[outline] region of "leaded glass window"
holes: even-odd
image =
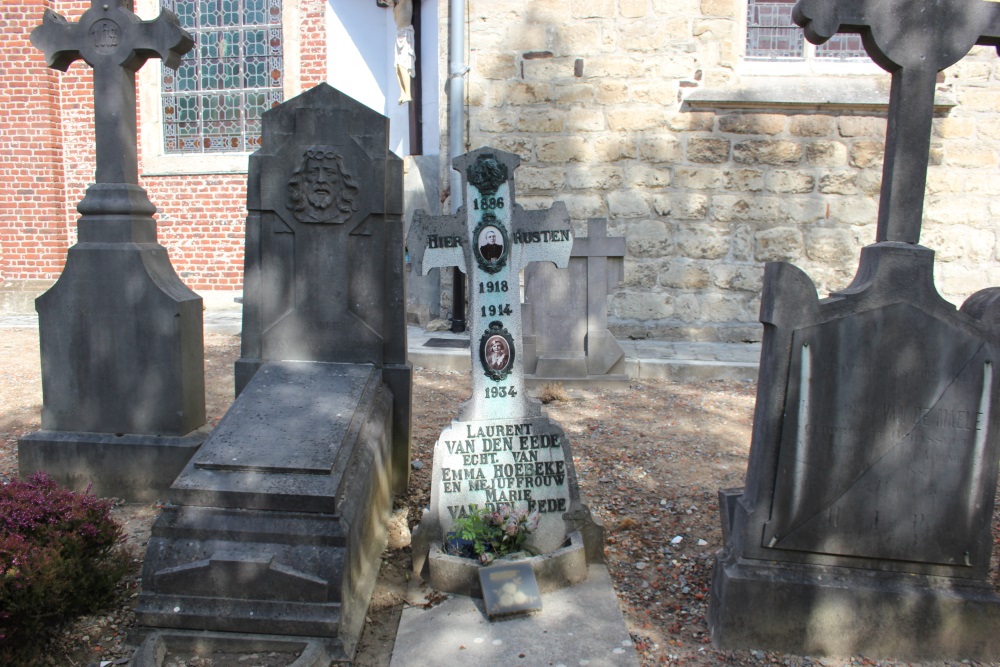
[[[161,86],[165,153],[251,152],[260,146],[261,113],[282,101],[283,79],[283,41],[281,27],[281,0],[161,0],[162,7],[176,13],[182,26],[194,36],[196,45],[182,60],[176,72],[163,67]]]
[[[786,60],[802,60],[809,56],[826,59],[840,59],[867,58],[858,34],[838,34],[822,45],[809,49],[803,38],[802,30],[792,22],[792,10],[797,0],[772,0],[766,1],[748,0],[746,55],[747,59]]]

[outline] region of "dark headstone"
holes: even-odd
[[[393,471],[399,489],[405,488],[409,472],[410,389],[412,370],[406,359],[407,346],[404,297],[402,215],[402,162],[388,150],[388,120],[324,83],[265,114],[261,149],[251,156],[248,180],[248,211],[245,262],[242,353],[236,364],[236,393],[240,393],[261,364],[274,359],[373,364],[381,369],[394,397]]]
[[[877,243],[863,249],[858,273],[850,286],[820,301],[810,278],[789,264],[767,264],[760,320],[765,324],[753,438],[745,488],[720,492],[725,548],[717,555],[709,613],[714,642],[721,647],[773,648],[801,654],[858,654],[916,660],[1000,657],[1000,602],[990,582],[991,524],[997,479],[1000,376],[993,371],[1000,356],[1000,289],[987,289],[970,297],[959,311],[939,296],[933,284],[933,252],[918,244],[935,72],[962,57],[974,43],[996,44],[1000,18],[997,5],[979,1],[893,2],[816,2],[801,0],[794,13],[810,39],[827,38],[840,28],[861,33],[872,58],[894,72]]]
[[[403,251],[399,201],[402,163],[389,152],[387,119],[324,84],[265,113],[262,149],[250,157],[243,351],[236,367],[238,396],[223,420],[170,488],[170,501],[154,526],[144,565],[137,619],[146,628],[322,637],[328,653],[340,660],[351,659],[362,628],[384,548],[393,481],[404,486],[409,463],[410,365],[405,361],[406,339],[403,291]]]
[[[589,557],[600,551],[599,528],[590,521],[588,509],[580,502],[569,441],[560,427],[542,414],[540,403],[525,392],[521,331],[519,271],[530,262],[549,261],[565,267],[572,247],[571,223],[561,202],[548,211],[525,212],[515,201],[513,174],[520,160],[514,155],[484,147],[455,159],[455,168],[461,173],[465,187],[465,204],[452,216],[414,216],[407,244],[415,267],[423,273],[435,267],[459,266],[468,273],[472,340],[473,396],[463,405],[458,419],[443,431],[435,447],[430,510],[426,511],[414,540],[414,569],[421,573],[433,545],[440,545],[456,520],[480,508],[496,508],[502,505],[541,512],[541,522],[529,542],[544,553],[562,549],[572,531],[583,528]],[[433,562],[429,565],[432,585],[449,590],[449,583],[436,575]]]
[[[526,316],[525,337],[527,380],[531,386],[554,382],[572,385],[627,385],[628,377],[624,371],[624,352],[607,327],[607,296],[623,277],[625,248],[625,237],[608,237],[606,220],[590,219],[587,237],[575,237],[568,270],[557,270],[551,264],[535,263],[525,268],[525,304]]]
[[[93,68],[95,92],[96,183],[90,186],[79,206],[78,243],[70,248],[63,273],[52,288],[36,300],[39,322],[43,394],[42,429],[19,442],[19,466],[21,475],[44,469],[66,486],[146,502],[160,497],[205,437],[196,430],[205,423],[202,325],[202,299],[185,287],[172,268],[165,249],[156,242],[155,208],[137,182],[135,72],[149,57],[159,57],[171,68],[194,43],[170,12],[164,12],[154,21],[139,21],[127,0],[95,0],[77,23],[70,23],[50,10],[30,37],[51,67],[65,71],[74,60],[83,59]]]

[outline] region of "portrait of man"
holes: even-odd
[[[491,336],[487,342],[487,353],[486,357],[487,365],[494,370],[499,371],[503,370],[509,362],[510,356],[510,351],[506,340],[501,336]]]
[[[331,147],[315,146],[305,151],[301,162],[293,174],[288,186],[288,207],[299,222],[338,224],[345,223],[358,207],[354,200],[358,193],[358,186],[344,166],[342,156]]]
[[[499,259],[503,253],[503,244],[497,241],[501,241],[498,231],[495,227],[486,227],[480,234],[479,240],[480,246],[479,245],[480,253],[485,260],[493,262]]]

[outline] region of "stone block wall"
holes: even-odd
[[[669,339],[756,340],[762,334],[757,319],[764,262],[789,261],[808,271],[823,296],[850,283],[862,246],[874,242],[886,118],[886,106],[868,100],[829,104],[803,103],[795,89],[823,89],[836,79],[837,89],[850,91],[855,77],[805,76],[783,78],[750,76],[742,58],[744,1],[727,0],[471,0],[468,19],[468,146],[490,145],[519,154],[523,161],[517,173],[518,200],[528,208],[565,201],[581,233],[588,217],[607,216],[610,233],[627,237],[626,279],[610,300],[610,323],[615,334]],[[942,74],[940,94],[958,101],[942,107],[935,119],[922,241],[937,251],[936,280],[945,297],[957,303],[984,286],[1000,284],[996,214],[1000,212],[1000,174],[996,170],[1000,136],[1000,94],[996,52],[982,48]],[[754,102],[733,100],[732,90],[754,90]],[[861,78],[882,86],[889,77],[878,74]],[[767,63],[756,63],[755,72],[771,74]]]

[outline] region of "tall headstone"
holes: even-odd
[[[154,525],[144,564],[137,616],[140,625],[166,633],[208,631],[322,637],[331,656],[349,660],[361,632],[385,544],[393,481],[404,486],[409,462],[411,368],[406,360],[401,204],[403,163],[388,150],[388,120],[324,83],[263,114],[262,147],[249,160],[243,355],[236,365],[237,400],[170,489],[170,501]]]
[[[559,549],[572,531],[584,527],[592,556],[602,548],[585,507],[581,504],[568,439],[560,427],[542,414],[541,403],[526,394],[522,352],[519,272],[531,262],[548,261],[565,268],[572,248],[572,228],[564,205],[558,203],[546,211],[524,211],[515,201],[513,173],[520,161],[517,155],[482,147],[455,159],[454,166],[463,179],[465,202],[455,215],[439,216],[415,215],[407,242],[413,263],[422,273],[437,267],[457,266],[467,274],[472,344],[472,397],[462,405],[458,419],[443,431],[435,446],[430,509],[424,514],[414,545],[414,568],[422,573],[431,546],[440,544],[457,518],[467,516],[477,508],[495,508],[502,505],[541,512],[540,524],[530,541],[543,553]]]
[[[606,219],[590,219],[587,236],[574,238],[568,270],[561,271],[546,263],[530,264],[525,270],[525,348],[527,379],[530,384],[539,385],[551,382],[570,384],[606,385],[627,384],[628,380],[624,367],[624,352],[607,327],[607,296],[623,278],[625,247],[625,237],[608,237]]]
[[[1000,356],[1000,289],[991,288],[972,295],[958,311],[940,297],[933,284],[933,251],[918,245],[936,73],[963,57],[974,44],[1000,44],[1000,5],[982,0],[935,0],[923,3],[800,0],[793,13],[811,41],[823,41],[840,30],[860,32],[870,56],[893,74],[877,241],[862,250],[859,271],[851,285],[821,301],[811,280],[796,267],[779,263],[766,266],[761,318],[765,328],[754,430],[745,489],[724,490],[720,496],[725,546],[717,556],[709,615],[714,643],[724,647],[769,647],[805,654],[837,653],[924,659],[1000,657],[1000,601],[990,585],[991,523],[997,479],[1000,374],[994,371]]]
[[[36,300],[39,322],[43,394],[42,429],[19,441],[20,474],[44,469],[63,484],[81,489],[91,486],[94,493],[147,501],[159,498],[202,441],[205,413],[201,298],[181,284],[156,236],[155,208],[138,182],[136,131],[135,71],[150,57],[160,57],[168,67],[175,67],[194,42],[166,10],[154,21],[142,21],[133,13],[131,0],[94,0],[78,23],[70,23],[49,9],[31,36],[32,43],[44,52],[49,66],[63,71],[80,58],[93,68],[96,154],[96,179],[78,206],[78,243],[69,249],[64,271],[52,288]]]

